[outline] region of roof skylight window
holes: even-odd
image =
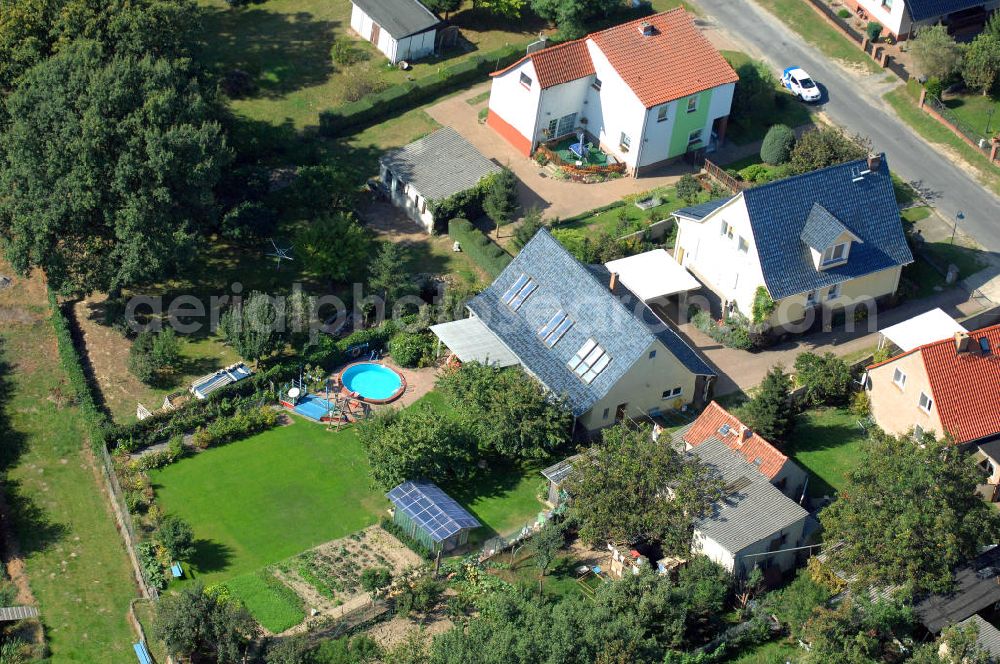
[[[560,310],[539,330],[538,334],[548,348],[552,348],[565,334],[575,323],[564,311]]]
[[[526,299],[536,290],[537,284],[532,279],[523,273],[508,290],[503,294],[502,301],[515,311],[519,309]]]
[[[568,363],[569,368],[586,384],[591,384],[596,377],[609,365],[611,358],[599,344],[594,339],[588,339],[576,354]]]

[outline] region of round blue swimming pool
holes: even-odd
[[[396,398],[401,394],[404,388],[404,381],[401,375],[389,368],[375,363],[359,363],[350,366],[341,373],[341,382],[348,391],[358,394],[363,399],[373,402],[385,402]]]

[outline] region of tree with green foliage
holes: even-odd
[[[44,269],[51,285],[62,293],[112,292],[172,275],[194,255],[201,232],[212,226],[215,213],[213,189],[230,157],[210,94],[203,93],[187,62],[147,57],[107,57],[97,43],[76,41],[25,74],[18,88],[5,100],[11,120],[0,136],[0,198],[0,232],[7,257],[19,274],[36,267]]]
[[[343,166],[320,165],[316,166],[303,166],[297,169],[294,179],[289,187],[279,193],[278,198],[290,212],[307,218],[319,211],[325,214],[345,214],[353,211],[361,199],[361,191],[358,186],[353,172]]]
[[[432,365],[435,343],[435,337],[427,332],[414,333],[402,331],[394,335],[388,342],[388,350],[394,361],[402,367],[409,368]]]
[[[407,274],[406,265],[409,257],[406,249],[399,243],[386,241],[381,243],[377,252],[368,267],[369,272],[368,285],[373,295],[380,297],[388,309],[400,298],[414,293],[415,289],[411,281],[402,277]]]
[[[294,636],[281,638],[268,647],[264,659],[265,664],[322,664],[314,655],[314,650],[307,636],[299,634]]]
[[[483,209],[486,214],[498,228],[511,222],[515,217],[519,206],[517,190],[517,178],[509,168],[505,167],[497,173],[490,176],[484,184]]]
[[[421,478],[437,482],[452,481],[470,476],[474,469],[472,453],[474,446],[460,426],[448,417],[444,417],[427,405],[416,405],[403,410],[383,410],[356,424],[357,436],[364,447],[370,464],[373,480],[383,489],[388,490],[404,481]]]
[[[676,185],[677,197],[689,204],[696,201],[702,190],[701,186],[697,179],[689,173],[681,176]]]
[[[770,442],[780,447],[785,443],[794,426],[795,411],[790,394],[792,383],[791,379],[781,366],[777,365],[771,368],[749,401],[742,406],[740,414],[742,419],[751,429]]]
[[[772,126],[768,131],[763,140],[760,151],[760,156],[763,162],[772,165],[778,165],[786,163],[789,159],[796,140],[795,131],[786,125],[778,124]]]
[[[763,601],[766,608],[774,613],[783,623],[787,625],[792,636],[799,638],[804,638],[804,627],[817,608],[825,606],[833,594],[829,589],[813,580],[808,570],[800,570],[796,575],[793,581],[779,591],[766,595]]]
[[[447,22],[449,14],[458,10],[462,4],[462,0],[428,0],[424,4],[432,11],[439,14],[444,14],[444,18]]]
[[[354,637],[344,637],[322,641],[313,652],[314,661],[307,664],[374,664],[383,660],[385,654],[380,646],[364,632]],[[397,661],[388,659],[384,661]]]
[[[909,50],[920,74],[928,78],[947,79],[960,70],[963,58],[963,49],[948,32],[947,27],[941,24],[921,28],[909,43]]]
[[[319,277],[328,279],[333,284],[348,282],[359,277],[363,272],[372,250],[373,243],[369,232],[350,212],[338,212],[330,214],[324,214],[303,226],[297,234],[294,245],[297,258],[301,258],[304,268]]]
[[[765,286],[761,285],[756,289],[752,306],[752,322],[756,325],[762,325],[768,322],[776,307],[776,304]]]
[[[280,331],[284,324],[278,319],[281,313],[271,297],[263,293],[254,291],[237,304],[227,309],[219,319],[219,332],[227,344],[234,348],[239,355],[246,360],[256,362],[276,351],[282,341]]]
[[[512,245],[518,250],[524,247],[537,233],[544,225],[541,212],[538,208],[534,207],[527,210],[520,224],[515,229],[513,234]]]
[[[873,604],[862,592],[847,598],[833,608],[817,607],[803,628],[804,640],[810,647],[803,659],[804,664],[828,664],[832,662],[842,662],[846,664],[874,664],[885,661],[884,654],[891,649],[896,639],[905,638],[911,632],[914,620],[912,609],[903,603],[883,599]]]
[[[459,413],[459,418],[473,440],[477,440],[481,451],[511,459],[543,459],[570,440],[573,418],[564,401],[550,394],[541,384],[518,367],[501,367],[470,362],[449,370],[436,383],[451,407]]]
[[[867,157],[871,149],[870,142],[860,137],[849,137],[837,127],[824,127],[805,132],[796,142],[790,154],[789,163],[793,174],[802,174],[830,166]]]
[[[477,9],[481,9],[505,18],[514,19],[520,18],[523,8],[527,5],[527,0],[473,0],[473,7]]]
[[[389,569],[382,567],[366,568],[362,573],[360,577],[360,582],[363,589],[367,592],[374,592],[388,586],[392,580],[392,575]]]
[[[573,463],[573,470],[563,487],[572,499],[570,509],[579,524],[579,536],[588,543],[602,545],[609,541],[625,542],[640,541],[661,542],[667,551],[686,554],[690,551],[693,520],[705,515],[722,495],[722,481],[695,457],[678,452],[667,443],[653,443],[649,426],[633,428],[619,424],[602,431],[601,441],[582,453]]]
[[[219,592],[206,591],[200,583],[183,587],[175,593],[163,595],[158,603],[153,629],[157,637],[163,641],[171,654],[190,658],[196,661],[213,661],[219,664],[237,664],[245,659],[249,645],[259,634],[259,628],[255,620],[241,603]]]
[[[975,623],[963,625],[952,624],[942,630],[937,640],[918,646],[907,664],[992,664],[995,660],[991,653],[980,645],[978,640],[979,628]]]
[[[539,16],[554,24],[558,27],[558,39],[562,41],[579,38],[589,32],[588,25],[592,20],[608,17],[616,8],[616,4],[594,0],[531,0],[531,8]]]
[[[875,429],[862,449],[859,466],[849,473],[847,483],[837,500],[820,514],[825,541],[836,544],[827,548],[828,567],[856,578],[858,585],[908,585],[915,591],[945,592],[952,587],[954,567],[976,555],[983,545],[995,542],[1000,532],[1000,515],[976,495],[975,490],[983,476],[958,447],[927,434],[917,443],[907,436],[895,437]]]
[[[223,237],[238,242],[258,241],[272,235],[277,223],[277,215],[275,211],[260,201],[242,201],[227,211],[223,217],[220,230]]]
[[[173,560],[188,560],[195,553],[194,540],[194,531],[188,523],[176,515],[167,515],[161,519],[156,531],[156,536],[161,545],[165,548]]]
[[[849,365],[829,351],[821,356],[810,352],[805,352],[798,355],[794,364],[797,383],[805,388],[804,400],[813,406],[826,405],[844,405],[850,397],[853,380]]]
[[[985,33],[978,35],[966,49],[962,64],[962,76],[966,84],[971,90],[980,92],[985,96],[990,94],[994,87],[1000,67],[1000,37]]]
[[[529,539],[526,547],[539,571],[539,585],[541,589],[542,579],[555,561],[559,551],[565,544],[565,538],[562,525],[550,520]]]
[[[764,62],[754,61],[739,63],[734,67],[739,79],[734,90],[731,115],[734,122],[746,128],[772,119],[776,109],[777,79],[772,71]]]
[[[129,349],[128,366],[129,371],[142,382],[153,385],[167,372],[176,367],[180,359],[180,348],[179,341],[172,327],[167,327],[158,333],[148,330],[139,333]]]

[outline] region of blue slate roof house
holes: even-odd
[[[921,28],[941,23],[947,26],[950,32],[961,34],[973,34],[982,28],[988,18],[989,14],[1000,6],[1000,0],[853,0],[847,4],[852,7],[857,6],[866,11],[868,20],[880,23],[886,31],[892,34],[898,39],[912,38]]]
[[[534,237],[486,290],[468,302],[469,318],[431,327],[443,344],[462,361],[476,361],[501,366],[519,365],[552,392],[565,398],[579,424],[590,432],[624,419],[705,402],[711,398],[715,375],[711,367],[668,325],[603,266],[584,266],[543,228]]]
[[[877,155],[747,189],[730,198],[676,211],[678,234],[674,258],[721,300],[723,308],[752,318],[752,305],[759,288],[763,287],[776,305],[768,323],[775,327],[801,332],[819,310],[849,310],[895,294],[903,267],[913,261],[903,230],[885,155]]]

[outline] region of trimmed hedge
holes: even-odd
[[[477,81],[483,76],[495,70],[500,69],[518,60],[523,52],[523,47],[507,46],[502,48],[462,61],[419,79],[392,86],[383,91],[320,113],[320,134],[329,137],[334,137],[349,129],[383,119],[387,114],[408,111],[428,101]]]
[[[509,263],[514,259],[498,245],[493,242],[466,219],[457,218],[450,221],[448,225],[448,235],[459,242],[463,251],[467,254],[492,277],[498,276]]]

